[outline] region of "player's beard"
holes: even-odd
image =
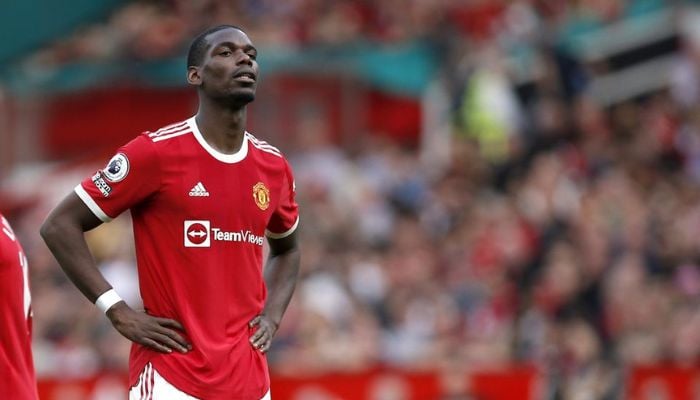
[[[255,99],[255,92],[243,91],[245,92],[237,92],[222,94],[218,96],[211,96],[215,101],[223,106],[223,107],[231,109],[238,109],[244,107]]]
[[[245,91],[243,92],[235,92],[228,96],[230,104],[234,105],[247,105],[255,100],[255,92],[251,91]]]
[[[248,89],[240,88],[229,88],[222,90],[218,90],[212,87],[208,87],[202,84],[201,88],[207,95],[211,99],[227,108],[235,109],[243,107],[255,100],[255,88]]]

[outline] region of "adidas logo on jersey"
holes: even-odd
[[[210,195],[209,193],[201,182],[198,182],[191,190],[189,193],[189,196],[194,197],[207,197]]]

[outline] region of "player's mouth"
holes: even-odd
[[[256,76],[253,72],[247,71],[243,70],[245,71],[240,71],[235,74],[234,73],[233,79],[237,81],[237,82],[246,83],[255,83],[256,81]]]

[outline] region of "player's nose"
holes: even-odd
[[[247,65],[252,66],[253,62],[252,57],[244,51],[240,51],[237,60],[237,64],[240,65]]]

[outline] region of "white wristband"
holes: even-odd
[[[114,305],[123,299],[118,295],[114,289],[110,289],[99,296],[95,302],[95,304],[104,314]]]

